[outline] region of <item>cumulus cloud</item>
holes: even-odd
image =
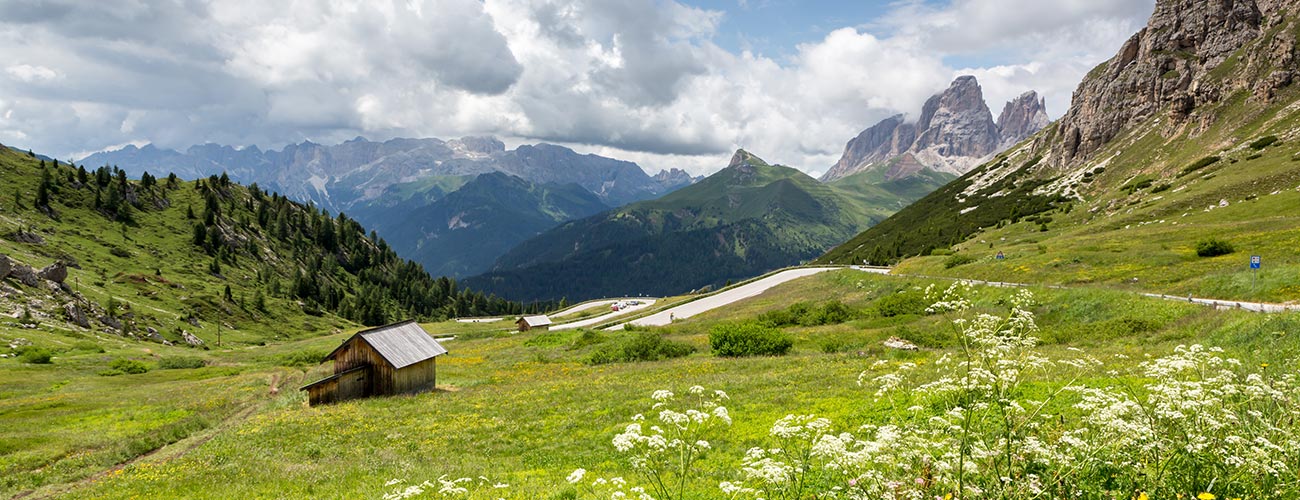
[[[938,5],[917,0],[895,3],[875,23],[837,28],[778,59],[760,53],[730,52],[712,43],[727,14],[668,0],[402,0],[313,2],[249,0],[167,2],[143,0],[0,2],[0,97],[0,141],[61,156],[123,144],[150,142],[174,149],[205,142],[273,147],[302,140],[333,142],[355,137],[498,135],[513,143],[548,141],[638,162],[652,172],[675,166],[699,174],[722,168],[733,149],[743,147],[773,161],[819,173],[835,162],[847,140],[884,117],[900,112],[915,115],[923,101],[960,74],[976,74],[995,113],[1003,102],[1031,88],[1046,96],[1053,116],[1064,113],[1072,89],[1089,69],[1110,56],[1150,13],[1153,0],[956,0]]]

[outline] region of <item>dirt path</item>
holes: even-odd
[[[70,491],[90,484],[107,477],[129,466],[149,460],[170,460],[181,458],[232,427],[247,420],[266,407],[279,392],[281,386],[290,385],[278,373],[272,377],[269,394],[270,398],[253,401],[216,425],[199,431],[183,439],[160,447],[117,464],[107,469],[73,482],[43,486],[38,489],[21,492],[12,498],[39,500],[57,498]]]

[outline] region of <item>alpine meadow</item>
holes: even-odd
[[[1300,0],[765,2],[686,0],[420,0],[409,2],[0,2],[0,328],[0,498],[186,498],[945,500],[1256,500],[1300,497]]]

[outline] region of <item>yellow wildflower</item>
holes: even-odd
[[[1138,495],[1137,500],[1149,500],[1149,499],[1148,495],[1144,492],[1142,492]]]
[[[1215,500],[1216,496],[1214,494],[1207,492],[1202,492],[1197,497],[1198,500]]]

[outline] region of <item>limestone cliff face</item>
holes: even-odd
[[[1299,0],[1159,0],[1147,26],[1132,36],[1112,59],[1094,69],[1075,91],[1071,108],[1060,121],[1058,133],[1040,139],[1039,150],[1050,150],[1050,165],[1061,167],[1085,161],[1125,129],[1165,113],[1171,126],[1211,122],[1212,117],[1197,117],[1197,108],[1206,103],[1215,103],[1239,90],[1249,89],[1254,99],[1270,100],[1276,90],[1290,84],[1296,75],[1296,31],[1283,26],[1284,15],[1294,16],[1300,5]],[[1234,57],[1239,48],[1256,46]]]
[[[1000,136],[1000,149],[1004,149],[1016,144],[1047,126],[1051,122],[1046,111],[1045,100],[1032,90],[1007,103],[997,121],[997,125]]]
[[[927,168],[932,170],[960,175],[1003,149],[1024,139],[1046,126],[1048,121],[1043,101],[1032,91],[1007,104],[1001,119],[995,123],[983,96],[981,88],[974,76],[963,76],[956,79],[947,90],[928,99],[916,123],[908,123],[901,114],[886,119],[864,131],[848,143],[840,160],[822,177],[822,181],[830,181],[872,169],[882,169],[887,180],[905,177]]]

